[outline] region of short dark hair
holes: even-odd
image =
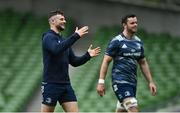
[[[56,11],[50,11],[49,16],[48,14],[48,18],[50,18],[55,15],[59,14],[64,16],[64,12],[63,12],[59,10],[54,10]]]
[[[121,24],[123,25],[124,22],[126,25],[128,18],[132,18],[131,17],[133,18],[137,16],[134,14],[127,14],[129,15],[125,15],[122,19]]]

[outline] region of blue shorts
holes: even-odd
[[[119,83],[114,83],[112,84],[113,90],[114,91],[116,96],[120,102],[123,102],[124,99],[130,97],[136,97],[136,86],[131,85],[127,84]]]
[[[44,83],[43,81],[41,88],[43,98],[42,99],[42,104],[48,105],[51,106],[56,106],[57,102],[59,102],[61,104],[65,102],[68,102],[77,101],[77,99],[75,95],[74,91],[71,85],[69,84],[65,84],[49,83]]]

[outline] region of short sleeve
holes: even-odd
[[[145,57],[144,48],[144,46],[142,42],[141,43],[141,54],[139,59],[141,59]]]
[[[115,57],[118,51],[119,45],[119,40],[113,40],[108,44],[108,48],[107,46],[105,54],[112,57]]]

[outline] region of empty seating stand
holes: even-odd
[[[0,11],[0,34],[1,32],[0,41],[0,112],[14,112],[23,111],[26,105],[37,89],[40,84],[41,80],[42,72],[42,68],[41,37],[42,33],[48,30],[48,25],[47,18],[37,17],[29,13],[22,14],[14,12],[10,10]],[[180,39],[171,36],[167,34],[149,34],[144,30],[140,29],[137,34],[141,38],[144,43],[145,49],[145,53],[146,57],[149,62],[150,67],[154,80],[158,88],[158,92],[157,96],[153,97],[150,93],[148,89],[147,83],[145,79],[138,69],[138,84],[137,97],[139,101],[140,109],[143,111],[157,111],[163,107],[168,105],[170,100],[173,107],[173,100],[175,103],[179,103],[178,98],[180,94],[179,88],[180,86],[180,77],[178,77],[180,65]],[[111,83],[111,72],[112,62],[110,65],[105,83],[106,83],[106,94],[102,99],[96,92],[96,87],[98,80],[100,68],[105,50],[109,41],[121,31],[119,26],[113,26],[111,27],[102,27],[94,34],[93,43],[94,47],[96,46],[100,46],[102,50],[101,54],[84,65],[76,68],[71,77],[72,85],[74,89],[78,99],[80,112],[114,112],[116,107],[116,102],[117,100],[112,90]],[[67,23],[66,31],[64,31],[64,35],[67,36],[73,32],[75,28],[74,25],[74,21],[68,18]],[[59,105],[56,111],[62,111]],[[172,99],[173,95],[177,99]]]

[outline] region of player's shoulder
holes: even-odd
[[[122,36],[120,34],[114,37],[113,38],[111,41],[122,42],[120,41],[124,40]]]
[[[135,34],[134,39],[141,42],[141,39],[136,35]]]
[[[42,40],[47,40],[57,37],[55,34],[56,33],[54,33],[50,30],[46,31],[48,32],[43,33],[42,38],[44,39]]]
[[[47,32],[43,33],[43,37],[48,37],[56,35],[52,32],[53,31],[48,30]]]

